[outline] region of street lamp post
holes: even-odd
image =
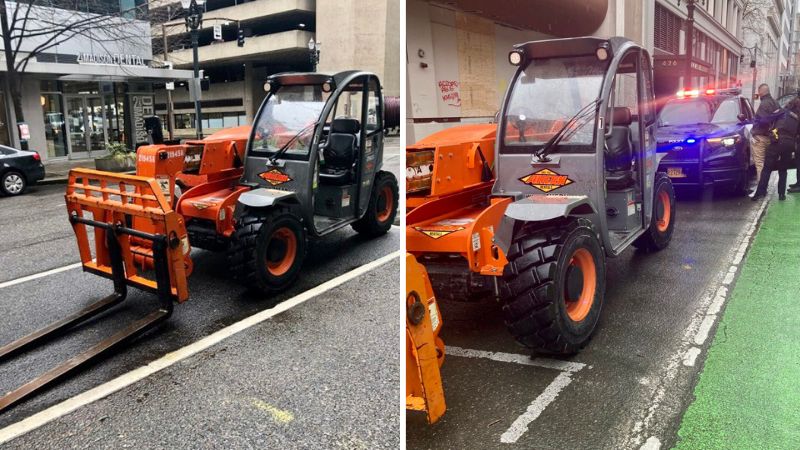
[[[312,66],[312,72],[316,72],[316,67],[319,62],[321,42],[317,41],[316,42],[313,37],[309,40],[308,45],[309,53],[310,57],[310,61]]]
[[[199,29],[202,24],[203,8],[206,0],[181,0],[181,5],[187,13],[185,20],[187,29],[191,31],[191,40],[193,51],[194,90],[195,96],[194,101],[197,138],[202,140],[202,123],[200,99],[199,66],[198,48],[199,42]]]
[[[697,3],[705,4],[705,0],[682,0],[686,3],[687,9],[687,26],[685,43],[686,41],[686,49],[685,53],[686,61],[684,80],[684,88],[691,88],[692,71],[693,49],[694,19],[694,14]],[[678,0],[678,6],[680,6],[681,0]]]

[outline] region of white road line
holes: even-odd
[[[691,347],[685,353],[683,361],[683,365],[689,367],[693,367],[695,364],[697,356],[701,353],[701,349],[697,347]]]
[[[546,388],[528,407],[525,413],[519,416],[512,424],[507,431],[502,434],[501,439],[501,443],[515,443],[522,435],[528,431],[528,427],[544,410],[549,404],[553,402],[562,390],[571,383],[571,372],[562,372]]]
[[[585,364],[581,363],[551,359],[539,358],[532,358],[526,355],[509,353],[485,351],[481,350],[467,349],[447,345],[445,353],[448,356],[454,356],[489,359],[494,361],[521,364],[572,373],[576,372],[585,367]]]
[[[734,280],[738,266],[752,243],[752,239],[768,204],[768,197],[763,199],[757,211],[749,218],[749,222],[744,232],[739,235],[740,242],[728,253],[732,263],[725,272],[721,272],[697,304],[697,308],[678,346],[668,360],[657,383],[642,417],[634,423],[631,434],[626,436],[627,442],[621,445],[626,448],[634,448],[641,445],[644,437],[654,423],[657,413],[663,415],[661,408],[673,409],[665,414],[679,415],[675,405],[662,405],[668,391],[674,389],[682,365],[692,368],[701,351],[699,348],[697,354],[691,357],[693,344],[701,345],[705,342],[727,298],[728,287]],[[650,436],[644,444],[656,442],[660,447],[660,442],[656,436]]]
[[[0,283],[0,289],[8,287],[54,274],[62,272],[76,268],[81,267],[81,262],[72,264],[52,269],[42,272],[30,275],[7,281]]]
[[[640,448],[640,450],[659,450],[661,447],[661,443],[659,439],[655,437],[651,437],[647,439],[647,441]]]
[[[0,430],[0,445],[42,426],[50,422],[135,383],[215,345],[220,342],[238,333],[303,303],[310,299],[374,269],[400,256],[401,252],[397,251],[361,266],[280,303],[273,308],[259,312],[180,349],[165,355],[157,360],[71,398]]]
[[[451,356],[488,359],[493,361],[518,364],[556,370],[561,372],[527,408],[525,412],[516,418],[509,428],[502,434],[500,439],[502,443],[514,443],[527,432],[530,424],[539,417],[546,407],[554,401],[563,389],[571,383],[573,374],[587,366],[582,363],[542,358],[535,358],[525,355],[519,354],[468,349],[452,346],[447,346],[445,352],[446,356]]]

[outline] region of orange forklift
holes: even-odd
[[[259,292],[271,294],[287,288],[300,274],[309,243],[347,226],[370,238],[386,234],[394,221],[398,205],[398,186],[394,175],[382,170],[384,126],[383,101],[378,76],[364,71],[347,71],[331,75],[316,73],[286,73],[268,76],[264,88],[267,94],[244,141],[239,130],[210,141],[189,141],[180,145],[152,145],[138,149],[137,175],[121,175],[86,169],[71,170],[65,196],[69,219],[77,238],[83,270],[113,280],[114,293],[72,315],[0,348],[0,362],[31,348],[124,301],[129,286],[157,294],[159,308],[82,353],[0,398],[1,412],[168,319],[175,303],[188,300],[187,276],[192,272],[191,246],[227,253],[233,277]],[[176,186],[187,189],[177,196]],[[88,227],[95,229],[91,240]]]

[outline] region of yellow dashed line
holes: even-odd
[[[288,411],[282,410],[263,401],[258,399],[252,399],[252,404],[259,409],[268,412],[272,417],[274,421],[283,424],[287,424],[294,420],[294,415]]]

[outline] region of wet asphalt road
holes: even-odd
[[[430,427],[418,413],[407,413],[407,440],[409,449],[434,448],[466,448],[605,449],[638,448],[649,440],[658,439],[662,448],[671,448],[681,415],[692,396],[691,391],[702,361],[689,368],[681,364],[687,333],[698,313],[708,305],[707,291],[716,290],[725,274],[750,222],[754,220],[760,204],[745,197],[710,197],[681,192],[678,200],[676,228],[671,245],[662,252],[650,254],[628,249],[619,257],[607,261],[607,287],[603,312],[593,338],[582,352],[567,360],[585,364],[560,391],[515,443],[501,443],[501,437],[528,407],[562,372],[551,369],[463,356],[446,356],[442,372],[448,410],[440,422]],[[517,344],[506,331],[497,305],[440,304],[444,320],[443,338],[447,346],[527,355],[526,350]]]
[[[1,428],[112,379],[253,314],[399,249],[401,232],[394,226],[387,235],[368,241],[347,227],[311,246],[300,279],[288,290],[270,299],[251,293],[229,279],[224,255],[194,249],[195,270],[189,280],[190,300],[177,306],[171,320],[129,346],[62,383],[0,415]],[[361,378],[351,379],[353,398],[342,392],[344,404],[354,404],[375,379],[388,379],[387,366],[396,374],[399,357],[396,301],[399,294],[399,265],[391,263],[376,270],[384,274],[377,281],[369,273],[353,281],[350,290],[338,292],[330,312],[316,305],[308,314],[294,313],[289,332],[298,339],[290,344],[280,335],[288,330],[270,323],[259,329],[248,330],[257,338],[237,337],[225,345],[228,362],[215,373],[211,367],[204,380],[232,378],[222,369],[235,373],[237,365],[243,365],[242,374],[249,372],[249,384],[275,388],[274,377],[285,391],[305,395],[297,404],[311,404],[318,386],[306,384],[329,376],[344,376],[343,372],[321,364],[297,362],[324,353],[325,345],[313,352],[305,347],[326,338],[320,320],[338,320],[343,343],[346,337],[362,336],[364,341],[377,340],[385,345],[373,354],[381,356],[365,366],[382,368],[373,374],[362,367]],[[0,199],[0,283],[77,262],[77,247],[63,207],[63,185],[37,186],[21,197]],[[77,268],[0,289],[0,343],[5,344],[112,292],[111,281],[85,273]],[[98,341],[157,307],[156,297],[131,288],[124,304],[40,349],[31,351],[0,365],[0,392],[7,392]],[[304,422],[304,432],[312,444],[315,430],[320,431],[320,442],[331,442],[332,437],[324,431],[338,423],[342,434],[363,420],[355,413],[348,424],[344,412],[356,410],[351,407],[342,409],[339,422],[326,423],[329,412],[322,408],[307,407],[311,422]],[[153,389],[153,408],[158,408],[160,396],[167,405],[179,405],[209,396],[203,390],[221,391],[209,381],[196,381],[191,391]],[[399,436],[385,433],[398,429],[398,410],[389,408],[381,418],[384,422],[352,436],[370,442],[379,442],[381,437],[396,443]],[[350,319],[346,302],[356,297],[382,304],[363,316],[371,324],[370,328]],[[384,167],[399,176],[400,164],[396,139],[388,140]],[[206,446],[228,439],[225,426],[204,430]],[[387,402],[398,404],[397,379],[380,385]],[[361,358],[366,349],[351,345],[338,348],[340,358]],[[262,431],[255,427],[237,433],[238,442],[255,442]],[[272,367],[264,370],[269,380],[258,380],[256,355]],[[184,427],[204,420],[202,409],[186,416]],[[140,447],[163,447],[156,433],[150,441],[136,440]],[[115,406],[117,411],[124,411],[137,400],[128,396]],[[179,367],[177,378],[193,379],[195,371]],[[205,354],[191,361],[192,367],[204,368],[203,361],[214,358]],[[303,364],[309,372],[298,377],[288,368]],[[272,430],[274,443],[281,441],[281,430]],[[97,436],[89,432],[83,444],[89,445]],[[236,421],[236,416],[228,409],[225,420]],[[67,426],[67,434],[79,433],[79,428]],[[280,351],[269,352],[273,339]],[[39,444],[48,447],[45,436],[40,436]],[[308,303],[326,301],[324,295]],[[330,365],[340,365],[339,361],[325,360]],[[370,284],[357,281],[370,276]],[[118,443],[130,442],[120,435]]]

